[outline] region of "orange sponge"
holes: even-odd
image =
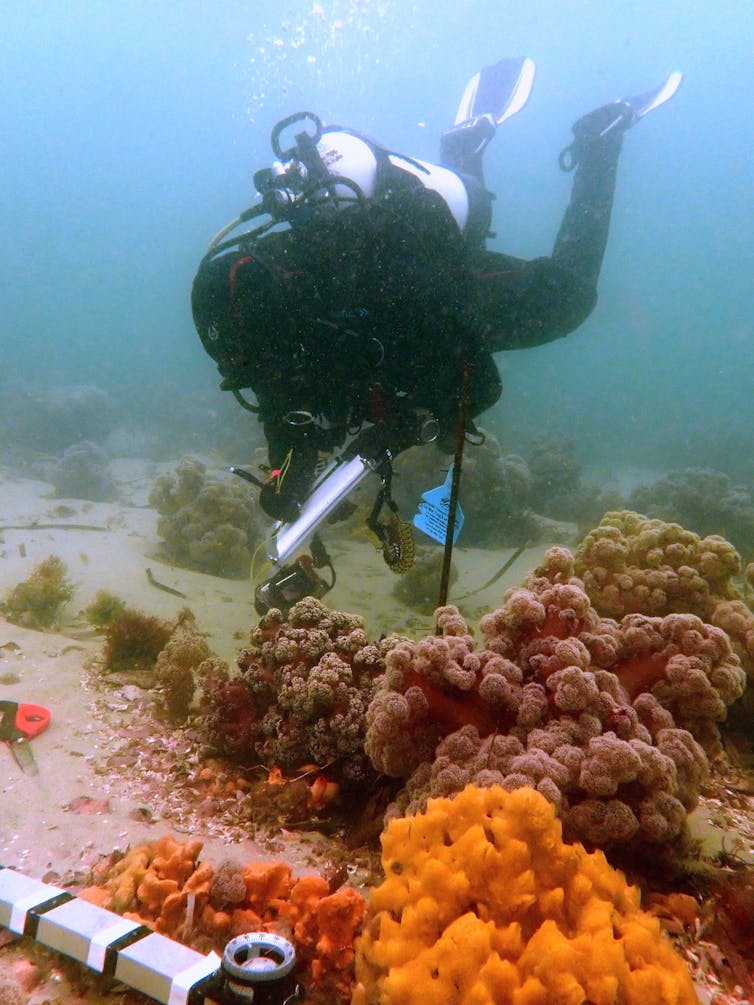
[[[220,951],[231,936],[257,930],[271,931],[293,940],[304,982],[314,999],[340,1005],[349,999],[353,980],[354,941],[367,906],[363,895],[352,888],[342,888],[331,894],[327,879],[316,874],[295,878],[286,862],[251,862],[244,865],[229,861],[215,870],[210,863],[197,861],[202,846],[200,841],[178,842],[168,835],[152,843],[134,849],[108,870],[105,885],[83,890],[82,897],[146,924],[161,933],[205,948],[210,944]],[[240,890],[229,881],[241,876]]]
[[[565,845],[553,805],[530,787],[509,792],[498,786],[482,789],[468,785],[456,798],[432,799],[422,815],[392,820],[382,838],[385,881],[372,892],[363,934],[356,946],[356,984],[351,1005],[585,1005],[696,1005],[698,1001],[688,971],[660,930],[658,919],[640,910],[640,895],[600,852],[587,853],[581,844]]]

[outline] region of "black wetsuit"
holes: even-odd
[[[218,256],[204,259],[194,283],[192,302],[195,321],[204,346],[217,362],[226,389],[254,391],[268,444],[271,467],[279,467],[292,447],[296,464],[286,483],[294,497],[303,497],[319,451],[330,451],[364,423],[392,423],[400,440],[401,416],[423,407],[437,416],[443,434],[455,428],[464,373],[468,378],[468,416],[473,419],[499,398],[502,387],[492,353],[536,346],[567,335],[585,320],[597,301],[596,285],[607,238],[621,135],[580,147],[572,194],[551,257],[526,261],[483,249],[483,242],[463,238],[444,201],[407,172],[393,171],[371,199],[341,209],[327,204],[298,215],[289,229],[270,233]],[[396,442],[395,453],[410,444]],[[463,163],[448,165],[463,173]]]
[[[574,146],[577,162],[571,196],[550,257],[524,260],[481,249],[472,257],[476,306],[479,322],[483,325],[486,344],[492,352],[534,347],[567,335],[578,327],[590,314],[597,302],[597,284],[608,236],[619,156],[622,143],[622,130],[611,136]]]

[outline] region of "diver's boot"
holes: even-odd
[[[572,127],[574,138],[570,145],[561,152],[559,162],[562,169],[569,171],[579,164],[587,163],[601,159],[609,152],[617,156],[621,146],[623,134],[639,119],[629,103],[624,101],[615,101],[597,108],[578,119]]]
[[[496,126],[490,115],[482,115],[456,125],[442,135],[440,145],[440,160],[442,164],[454,170],[477,177],[481,176],[481,166],[483,153],[496,132]]]
[[[482,155],[500,125],[523,108],[527,101],[533,84],[535,69],[533,61],[527,57],[509,57],[481,69],[468,82],[460,100],[453,127],[441,137],[440,163],[459,173],[470,175],[483,184]]]
[[[574,138],[571,144],[560,154],[560,165],[565,170],[571,170],[579,163],[603,156],[608,152],[617,152],[625,132],[651,111],[663,104],[675,94],[682,80],[681,72],[674,71],[661,84],[639,95],[614,101],[594,109],[577,120],[572,127]]]

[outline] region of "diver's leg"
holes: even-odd
[[[552,259],[578,279],[584,290],[595,290],[608,238],[618,164],[624,132],[633,120],[630,106],[620,103],[612,103],[596,110],[578,120],[573,127],[574,141],[561,157],[561,166],[565,169],[576,167],[571,197],[555,242]]]
[[[659,85],[638,95],[609,103],[598,108],[579,119],[573,126],[574,141],[560,156],[560,165],[565,170],[576,169],[571,199],[556,240],[552,258],[554,262],[571,272],[583,288],[596,294],[596,287],[608,236],[618,162],[624,133],[648,113],[665,104],[678,91],[683,75],[676,71],[667,76]]]
[[[453,127],[441,137],[441,163],[462,175],[468,175],[484,186],[482,159],[484,151],[496,132],[496,128],[523,108],[531,92],[535,73],[534,62],[527,57],[508,57],[481,69],[469,80],[462,95]]]
[[[483,153],[496,132],[496,127],[490,116],[482,116],[453,128],[441,137],[440,159],[442,164],[461,174],[469,175],[484,186],[483,167]]]

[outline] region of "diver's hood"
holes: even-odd
[[[290,334],[295,321],[298,296],[286,265],[291,236],[284,232],[266,235],[263,246],[257,245],[241,256],[237,249],[204,260],[193,282],[191,301],[195,324],[205,351],[214,359],[224,380],[222,388],[234,390],[254,386],[260,376],[276,366],[276,360],[290,348]]]

